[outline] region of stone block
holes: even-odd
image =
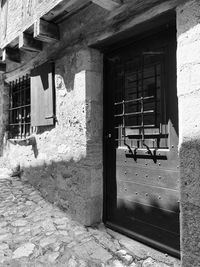
[[[92,225],[96,223],[98,223],[102,221],[102,216],[103,202],[102,195],[100,195],[98,196],[92,197],[86,201],[86,215],[84,224],[88,226]]]
[[[195,93],[195,91],[199,91],[200,87],[200,79],[199,75],[200,69],[200,64],[196,64],[194,65],[188,64],[190,65],[185,65],[178,70],[177,82],[178,96],[186,95],[188,94]]]
[[[194,267],[198,267],[199,265],[199,256],[192,255],[192,253],[183,253],[182,258],[182,263],[181,267],[190,267],[188,266]]]
[[[195,42],[180,46],[180,48],[178,45],[177,54],[177,61],[179,68],[182,64],[182,66],[186,64],[195,64],[200,63],[200,40],[195,41]]]
[[[91,173],[91,181],[88,188],[88,192],[91,197],[100,196],[98,195],[103,195],[103,167],[99,168],[92,168]]]
[[[103,60],[102,55],[98,50],[92,49],[83,49],[79,51],[78,51],[76,55],[77,61],[76,66],[79,71],[81,70],[85,70],[98,72],[102,72],[103,70],[102,65],[103,67]]]
[[[181,195],[181,203],[190,203],[196,206],[200,206],[200,193],[199,195],[200,189],[200,140],[191,140],[181,144],[180,151],[179,150],[180,164],[180,171],[181,183],[180,181],[181,187],[180,186]]]
[[[182,143],[184,138],[184,140],[186,140],[197,139],[200,134],[200,123],[199,119],[200,115],[200,108],[199,110],[200,103],[200,99],[199,94],[200,96],[199,90],[198,92],[188,95],[179,97],[179,131],[180,141],[178,142]]]
[[[200,207],[192,204],[190,203],[182,203],[181,206],[181,216],[182,228],[182,253],[184,254],[191,255],[191,258],[195,257],[199,257],[200,253],[200,240],[199,242],[200,230],[199,226],[200,218]],[[196,265],[187,265],[190,266],[198,266]]]
[[[100,102],[101,106],[102,105],[103,97],[103,76],[102,72],[93,71],[93,70],[91,71],[86,71],[86,98],[87,100]]]

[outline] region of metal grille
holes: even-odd
[[[9,117],[9,138],[15,138],[20,139],[25,138],[30,135],[31,130],[30,111],[30,81],[30,77],[31,76],[27,75],[14,81],[10,82],[10,96]]]
[[[115,67],[115,104],[114,102],[115,110],[115,141],[117,142],[117,146],[124,146],[124,145],[135,148],[167,148],[167,127],[165,121],[164,101],[161,99],[164,98],[164,91],[162,78],[163,70],[163,52],[149,52],[135,58],[134,61],[125,61],[125,63],[121,64],[122,62]]]

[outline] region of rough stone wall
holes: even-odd
[[[180,186],[181,196],[181,223],[182,267],[195,267],[200,266],[200,214],[200,107],[199,109],[200,103],[200,2],[195,0],[186,2],[185,4],[177,8],[177,39],[178,43],[177,52],[177,76],[178,86],[179,108],[179,118],[180,140],[179,148],[180,150],[180,172],[181,182]]]
[[[84,49],[67,54],[55,62],[56,111],[57,122],[55,127],[39,127],[34,134],[36,140],[36,144],[32,146],[15,145],[8,140],[4,153],[4,157],[8,161],[15,165],[20,165],[23,171],[22,179],[26,179],[40,190],[45,197],[50,201],[62,207],[76,219],[87,225],[97,222],[101,220],[102,198],[102,110],[102,61],[101,54],[95,50],[91,49]]]

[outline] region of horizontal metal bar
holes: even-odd
[[[158,138],[167,138],[168,136],[168,134],[160,133],[154,134],[156,133],[145,133],[144,136],[145,137],[149,139],[153,138],[152,139],[160,137]],[[140,136],[141,138],[142,134],[129,134],[126,136],[130,139],[141,139]]]
[[[150,96],[146,97],[141,97],[136,99],[124,101],[114,103],[114,105],[118,105],[123,104],[134,102],[146,100],[155,98],[155,96]]]
[[[122,127],[124,126],[119,126],[113,127],[116,129],[124,128],[133,129],[144,128],[142,127],[147,128],[156,127],[156,125],[154,124],[150,125],[138,125],[128,126]]]
[[[153,51],[150,51],[146,52],[142,52],[143,55],[164,55],[164,51],[159,51],[155,52]]]
[[[113,116],[115,117],[126,116],[135,115],[146,114],[153,113],[156,111],[154,110],[147,110],[149,111],[145,111],[141,112],[142,111],[138,112],[128,113],[122,114],[124,113],[121,114],[117,114]]]
[[[30,122],[28,123],[20,122],[18,123],[12,123],[8,125],[11,126],[17,126],[28,125],[32,124]]]
[[[129,135],[125,135],[127,136],[123,136],[122,135],[123,139],[116,139],[114,140],[120,141],[124,141],[124,138],[128,138],[130,140],[139,141],[143,141],[143,139],[141,138],[129,138]],[[148,139],[148,141],[155,141],[155,138],[147,138],[145,134],[146,139]]]
[[[26,105],[20,106],[12,108],[9,109],[9,111],[15,110],[18,109],[25,107],[30,107],[32,105],[28,104]]]

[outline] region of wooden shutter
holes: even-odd
[[[31,126],[38,126],[53,125],[54,123],[54,64],[52,63],[46,63],[36,68],[31,71]]]

